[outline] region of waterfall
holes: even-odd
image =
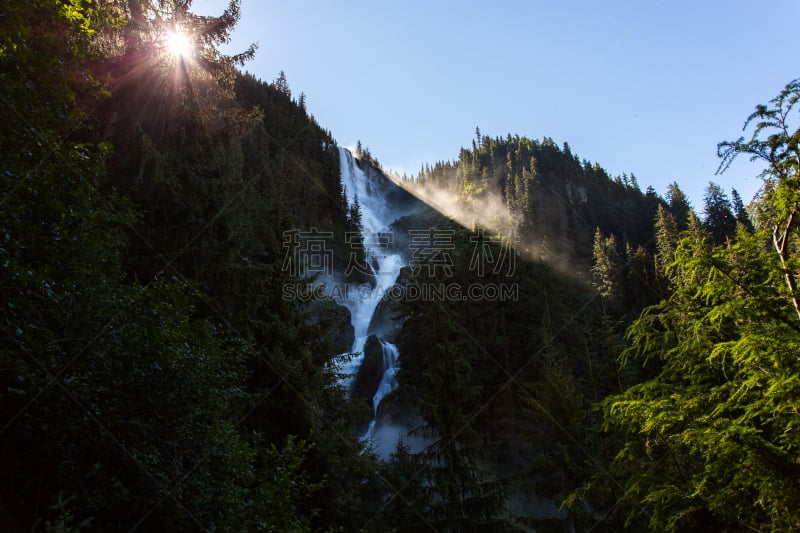
[[[398,384],[396,379],[396,375],[399,369],[398,364],[398,359],[399,353],[397,347],[393,344],[381,338],[383,367],[383,374],[379,386],[372,399],[373,409],[373,417],[366,432],[361,438],[362,441],[375,438],[374,432],[378,410],[380,403],[384,397],[396,389]]]
[[[352,155],[347,149],[339,148],[341,177],[349,206],[353,206],[357,198],[360,205],[365,249],[369,265],[375,280],[374,287],[365,283],[355,290],[339,291],[347,296],[340,302],[350,310],[355,334],[355,340],[351,351],[362,353],[341,368],[345,376],[341,384],[349,390],[354,376],[364,360],[364,348],[368,337],[367,332],[378,305],[385,292],[393,286],[404,263],[403,257],[391,249],[386,240],[373,238],[381,234],[390,235],[390,226],[397,215],[387,203],[385,193],[369,176],[358,167]],[[390,342],[380,338],[382,354],[382,378],[372,399],[373,415],[368,429],[361,440],[373,440],[378,406],[383,398],[397,388],[398,348]]]

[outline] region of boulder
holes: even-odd
[[[363,352],[364,356],[362,362],[357,371],[352,383],[350,393],[351,399],[359,404],[358,409],[360,416],[357,426],[358,433],[363,434],[367,429],[374,415],[373,398],[380,384],[383,374],[383,345],[376,336],[372,335],[366,339]]]
[[[380,384],[383,373],[383,347],[379,339],[374,335],[370,335],[367,339],[364,346],[364,356],[351,385],[350,397],[354,399],[359,398],[368,400],[371,406],[372,399]]]

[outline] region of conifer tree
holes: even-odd
[[[316,489],[303,472],[307,445],[274,433],[271,448],[260,437],[241,430],[242,406],[252,398],[244,390],[246,341],[197,310],[208,302],[197,289],[171,275],[139,281],[124,268],[130,233],[141,218],[130,200],[111,193],[101,194],[94,184],[105,182],[112,150],[107,142],[77,142],[75,138],[100,138],[80,105],[95,101],[107,88],[87,77],[86,66],[97,62],[109,5],[35,0],[13,6],[7,2],[1,18],[0,102],[10,110],[0,130],[0,181],[5,192],[0,218],[5,240],[0,249],[0,297],[4,303],[0,336],[0,423],[3,427],[0,449],[4,457],[14,457],[0,472],[3,529],[21,530],[218,529],[222,530],[307,529],[310,522],[297,510]],[[145,9],[144,2],[129,2],[133,9]],[[116,153],[131,149],[123,144]]]
[[[742,198],[736,189],[732,187],[731,193],[733,213],[738,223],[742,225],[748,232],[754,232],[754,227],[752,221],[744,205]]]
[[[656,254],[655,258],[656,272],[660,279],[665,280],[669,278],[668,269],[674,259],[674,255],[679,237],[678,232],[677,225],[671,212],[659,204],[654,224],[656,247]]]
[[[594,284],[602,298],[615,305],[620,304],[624,297],[624,288],[625,277],[623,271],[625,265],[624,260],[619,251],[618,245],[615,235],[605,237],[598,227],[594,235],[593,253],[594,264],[592,269]]]
[[[654,260],[648,251],[641,245],[634,250],[628,245],[626,254],[628,269],[626,295],[633,312],[636,314],[647,306],[657,302],[661,296],[654,266]]]
[[[687,197],[675,181],[668,186],[666,198],[670,211],[674,218],[678,230],[681,231],[687,229],[689,213],[692,209]]]
[[[736,227],[736,219],[732,212],[732,208],[727,196],[721,187],[717,183],[710,182],[706,189],[704,200],[704,211],[705,215],[704,222],[705,226],[709,232],[713,243],[720,244],[734,235]]]
[[[411,433],[416,437],[428,441],[426,448],[416,456],[419,475],[423,478],[421,514],[438,530],[464,531],[487,527],[502,528],[505,522],[500,516],[507,487],[504,481],[491,479],[481,462],[488,456],[489,448],[479,430],[475,415],[480,406],[482,385],[476,370],[460,329],[444,314],[434,328],[425,328],[432,337],[414,341],[431,344],[422,356],[422,373],[407,384],[415,396],[414,406],[426,422]]]
[[[274,87],[282,94],[290,98],[291,98],[291,92],[285,72],[282,69],[273,83]]]

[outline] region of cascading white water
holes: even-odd
[[[404,263],[402,256],[387,249],[386,240],[371,238],[381,233],[387,234],[395,217],[378,187],[357,165],[352,155],[347,149],[339,148],[341,178],[345,189],[348,205],[353,206],[357,198],[360,205],[361,219],[364,235],[364,245],[369,264],[378,266],[372,270],[375,277],[375,287],[365,283],[355,290],[339,291],[346,296],[341,303],[350,309],[355,336],[355,340],[351,352],[361,354],[350,361],[341,369],[346,376],[342,383],[346,388],[350,387],[354,376],[364,359],[363,353],[369,326],[378,305],[385,292],[393,286]],[[399,351],[395,345],[380,338],[383,355],[383,374],[377,390],[373,397],[373,418],[362,440],[371,439],[374,433],[375,419],[380,401],[397,387],[396,377]]]
[[[397,347],[392,343],[381,339],[383,363],[383,374],[377,390],[373,397],[373,418],[362,440],[370,439],[374,437],[374,432],[378,410],[380,403],[384,397],[396,389],[398,385],[396,375],[399,369],[398,364],[398,359],[399,353]]]
[[[399,353],[397,347],[393,344],[385,340],[381,340],[382,347],[383,363],[384,372],[378,388],[373,398],[373,407],[374,415],[377,415],[377,410],[381,400],[395,389],[397,385],[396,379],[397,367]]]

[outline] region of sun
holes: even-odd
[[[174,56],[179,58],[182,57],[190,56],[192,52],[192,46],[186,34],[177,30],[168,30],[165,35],[165,41],[168,51]]]

